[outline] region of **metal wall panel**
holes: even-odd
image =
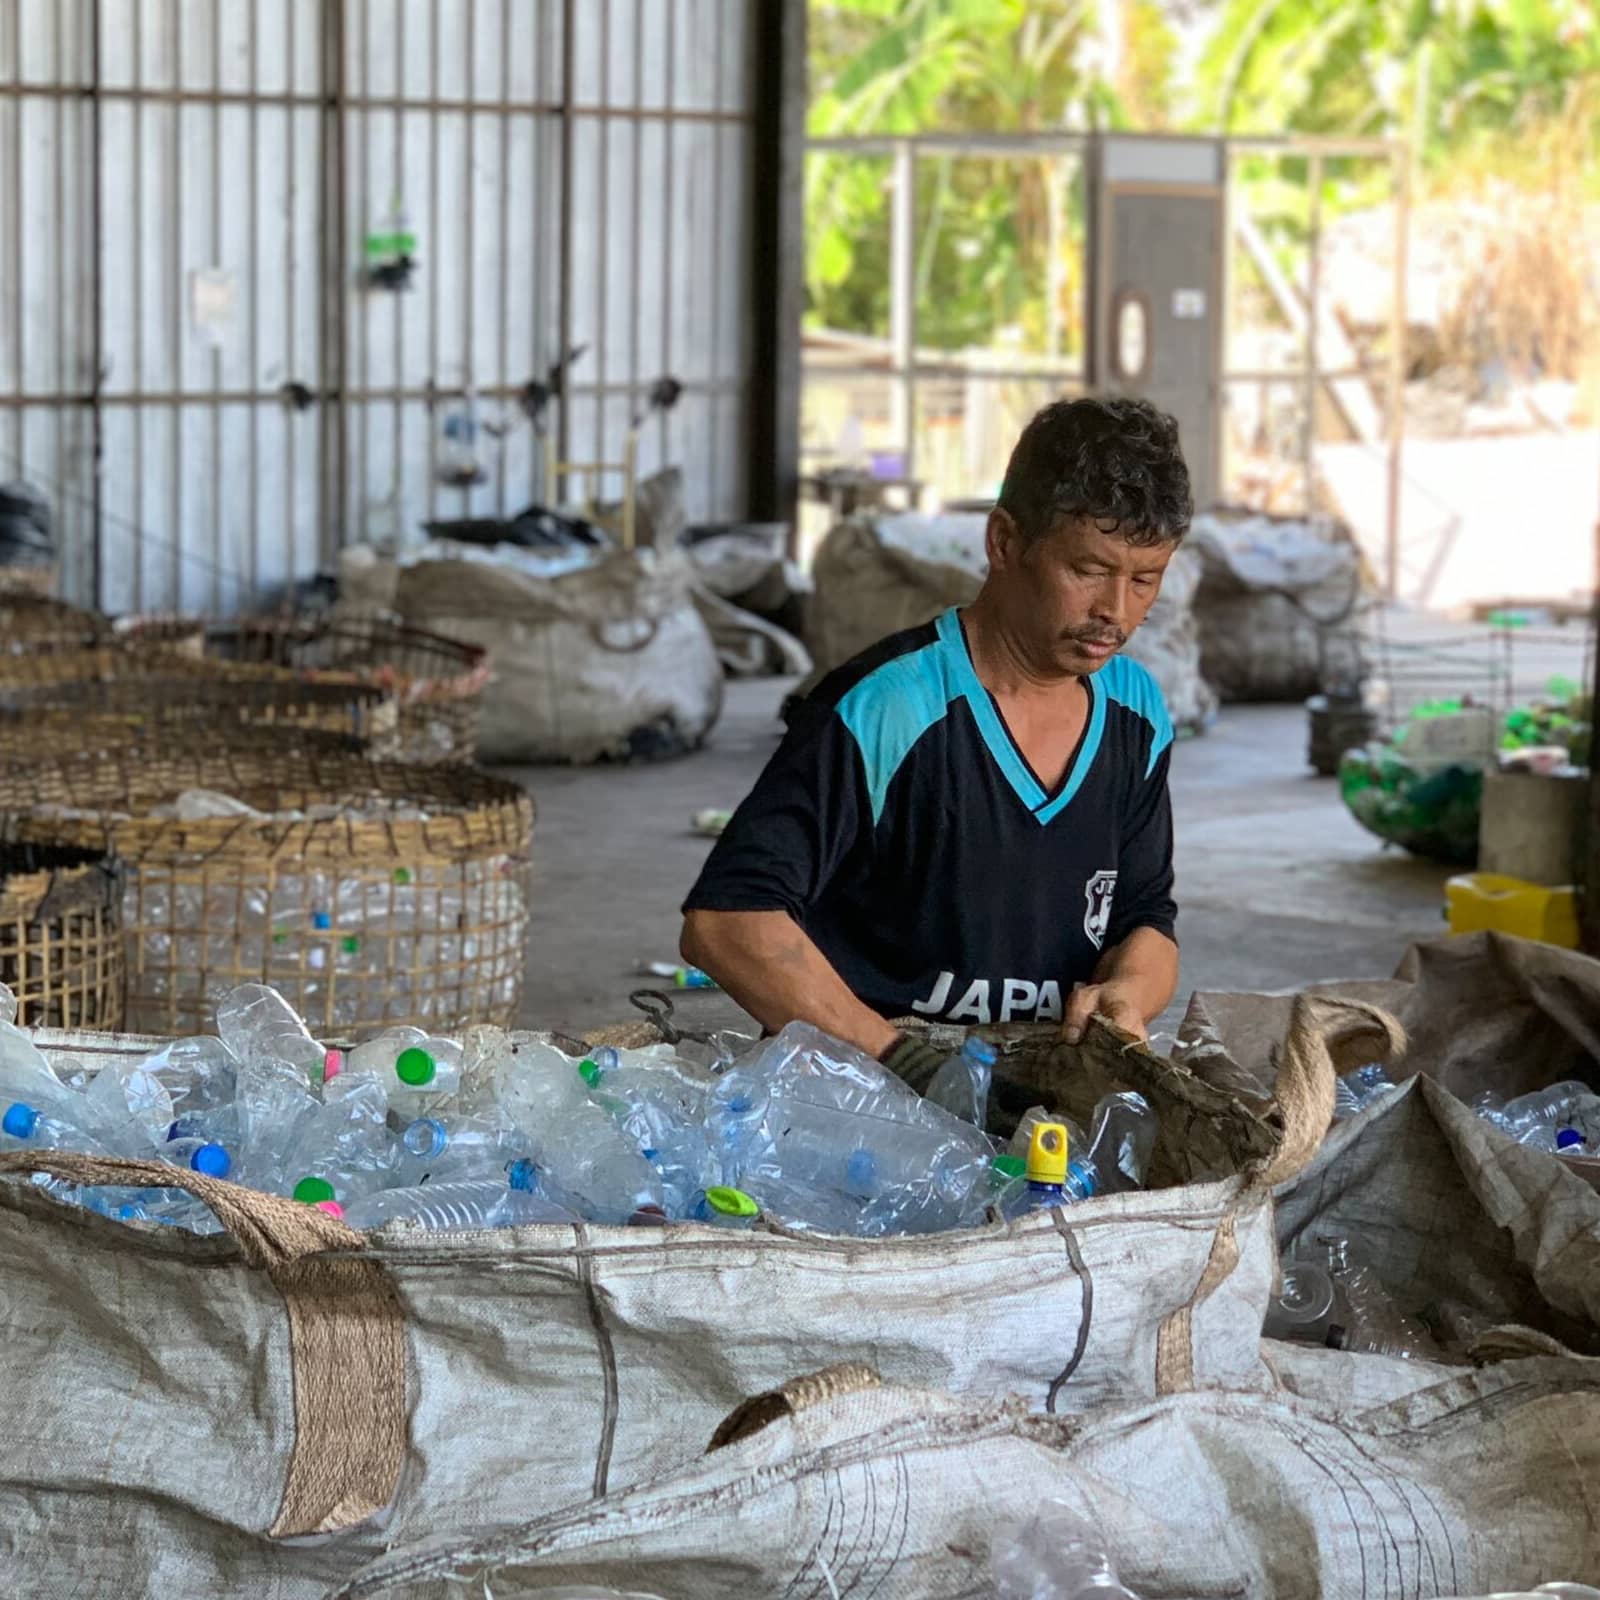
[[[541,451],[516,404],[521,388],[572,343],[586,343],[563,418],[565,455],[613,459],[649,382],[668,372],[685,383],[684,399],[640,439],[640,470],[681,463],[692,517],[722,517],[745,511],[751,310],[752,48],[762,0],[0,0],[0,477],[25,476],[50,493],[64,550],[62,592],[112,608],[230,610],[269,602],[324,561],[341,540],[413,535],[427,517],[511,511],[544,494]],[[490,480],[470,493],[440,485],[435,468],[440,416],[469,391],[501,436],[486,448]],[[361,271],[364,238],[401,205],[420,244],[415,287],[403,294],[368,289]],[[211,275],[210,320],[197,315],[195,274]]]

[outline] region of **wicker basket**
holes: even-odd
[[[49,597],[54,589],[57,575],[57,565],[53,562],[30,566],[14,564],[0,564],[0,594],[6,597],[23,596]]]
[[[120,1028],[123,1014],[124,954],[121,927],[122,873],[99,850],[9,843],[0,847],[0,980],[11,989],[17,1000],[17,1021],[21,1026],[105,1030]]]
[[[532,805],[523,790],[465,765],[422,766],[313,751],[240,751],[150,756],[114,752],[0,770],[0,812],[18,839],[114,849],[128,867],[123,920],[127,943],[127,1026],[140,1031],[180,1035],[211,1027],[217,998],[242,981],[267,981],[280,989],[324,1037],[400,1022],[446,1031],[482,1022],[509,1023],[516,1012],[524,972]],[[222,793],[270,815],[217,817],[193,821],[152,814],[193,789]]]
[[[0,658],[0,718],[76,714],[102,724],[100,739],[119,722],[129,735],[147,726],[169,730],[187,722],[196,729],[265,725],[323,731],[359,741],[374,755],[393,755],[398,743],[400,709],[392,691],[356,677],[327,674],[308,681],[273,667],[240,666],[107,646],[98,650],[67,650]],[[93,748],[85,737],[79,749]]]
[[[100,614],[44,596],[21,591],[0,591],[0,651],[9,654],[64,648],[70,650],[88,648],[110,642],[113,636],[112,624]]]
[[[470,761],[475,753],[482,693],[490,674],[485,650],[381,616],[329,616],[304,619],[245,619],[201,624],[186,618],[123,619],[118,635],[133,645],[192,655],[202,628],[206,659],[289,669],[299,675],[351,674],[394,691],[400,705],[400,759],[421,762]]]

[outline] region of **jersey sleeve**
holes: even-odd
[[[687,911],[785,911],[801,924],[871,823],[865,775],[857,743],[832,707],[802,704],[783,742],[717,842],[683,908]]]
[[[1168,781],[1170,749],[1163,750],[1146,777],[1139,779],[1120,845],[1118,882],[1105,944],[1108,950],[1142,927],[1152,928],[1175,940],[1177,908],[1173,896],[1173,827]]]

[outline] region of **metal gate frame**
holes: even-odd
[[[919,160],[969,156],[1033,157],[1053,154],[1078,156],[1083,174],[1095,133],[1047,133],[1013,134],[940,133],[886,136],[841,136],[807,139],[805,152],[891,157],[889,305],[891,356],[889,365],[831,363],[811,369],[821,378],[889,378],[907,478],[914,477],[916,391],[918,383],[947,377],[1043,380],[1060,384],[1065,393],[1085,393],[1092,368],[1058,364],[987,370],[919,358],[916,347],[915,224],[916,165]],[[1308,190],[1316,198],[1324,162],[1341,157],[1386,158],[1393,171],[1396,243],[1388,336],[1387,475],[1384,583],[1391,598],[1398,592],[1404,431],[1403,386],[1411,164],[1410,146],[1402,139],[1345,139],[1288,134],[1280,137],[1219,137],[1224,159],[1223,317],[1229,305],[1228,265],[1232,252],[1233,157],[1248,152],[1308,159]],[[1308,324],[1303,366],[1269,374],[1229,369],[1224,358],[1220,379],[1224,397],[1231,383],[1251,381],[1301,382],[1308,401],[1302,447],[1308,466],[1315,446],[1313,399],[1325,384],[1368,374],[1359,369],[1323,370],[1318,353],[1320,207],[1313,198],[1309,244]],[[1140,135],[1117,132],[1117,139],[1170,139],[1164,134]],[[1087,213],[1091,230],[1102,220],[1093,207]],[[1086,246],[1091,260],[1099,253],[1093,235]],[[1095,327],[1092,305],[1085,327]],[[1227,347],[1225,326],[1220,332],[1224,353]],[[1308,511],[1312,480],[1307,472]]]
[[[155,548],[168,541],[137,524],[165,520],[143,516],[144,500],[152,482],[141,469],[131,492],[136,506],[125,530],[119,517],[108,527],[107,414],[115,407],[131,407],[137,416],[169,407],[172,413],[174,502],[196,481],[205,486],[200,505],[220,506],[225,436],[218,418],[225,406],[247,410],[251,477],[256,471],[258,418],[263,408],[317,406],[315,427],[320,462],[315,479],[316,555],[326,564],[351,535],[353,497],[365,492],[355,475],[362,469],[360,428],[364,406],[439,403],[465,393],[464,388],[403,386],[397,363],[395,384],[372,387],[363,382],[360,330],[354,324],[357,291],[351,287],[351,223],[368,226],[370,219],[353,216],[352,159],[362,158],[352,139],[377,136],[358,122],[367,112],[465,112],[468,140],[479,137],[479,123],[498,114],[503,142],[512,115],[536,119],[534,161],[540,162],[545,128],[553,134],[555,168],[547,177],[556,198],[552,259],[533,263],[534,270],[556,274],[560,298],[547,344],[570,349],[576,299],[588,286],[573,283],[573,232],[591,225],[589,217],[574,217],[575,144],[581,128],[597,132],[603,191],[612,127],[624,122],[664,126],[667,191],[661,242],[667,282],[660,285],[664,371],[682,357],[681,341],[694,335],[672,325],[673,273],[687,284],[700,271],[714,284],[710,292],[728,294],[710,262],[674,260],[673,132],[686,123],[750,129],[746,148],[753,194],[741,186],[738,200],[750,205],[749,282],[738,286],[751,299],[749,333],[734,353],[743,370],[720,367],[714,354],[705,363],[706,375],[684,383],[685,394],[702,402],[708,486],[727,497],[724,485],[746,470],[747,445],[757,455],[748,464],[747,498],[753,503],[772,500],[771,478],[782,468],[781,415],[789,387],[759,352],[784,347],[782,332],[773,321],[773,298],[763,294],[754,273],[772,267],[771,241],[782,234],[773,220],[781,211],[775,196],[767,209],[769,172],[786,152],[754,146],[767,126],[765,111],[747,85],[768,83],[780,72],[791,88],[796,39],[803,50],[803,0],[647,0],[663,9],[668,41],[678,39],[681,14],[717,52],[717,97],[713,109],[678,104],[682,63],[674,63],[669,41],[661,104],[643,104],[642,76],[635,74],[635,104],[611,104],[607,87],[596,104],[580,97],[573,57],[579,16],[587,29],[599,28],[603,74],[609,72],[613,0],[532,0],[541,7],[534,27],[561,30],[559,62],[553,52],[542,54],[535,98],[531,103],[475,98],[469,76],[462,101],[403,93],[405,85],[397,78],[394,95],[367,94],[362,84],[350,82],[350,21],[358,14],[347,0],[320,0],[314,12],[289,0],[285,14],[290,31],[311,19],[317,29],[315,42],[290,34],[287,73],[281,90],[262,91],[256,52],[252,48],[249,86],[223,88],[221,21],[213,28],[209,87],[186,86],[179,55],[169,83],[143,83],[139,77],[145,0],[131,0],[132,25],[118,12],[123,28],[133,27],[132,82],[107,82],[101,58],[109,0],[48,0],[56,34],[54,81],[23,75],[23,0],[0,0],[0,28],[10,24],[14,71],[0,78],[0,130],[18,130],[10,151],[0,152],[12,175],[12,201],[18,226],[0,276],[14,278],[14,306],[0,308],[0,316],[12,311],[20,331],[23,301],[19,264],[22,258],[23,108],[53,102],[58,137],[78,139],[87,166],[74,172],[59,145],[54,173],[57,250],[74,252],[68,287],[76,309],[59,323],[54,383],[28,386],[19,331],[14,382],[0,393],[0,441],[9,427],[22,445],[26,419],[53,414],[60,420],[52,497],[59,504],[58,540],[73,570],[64,573],[64,588],[78,599],[103,600],[109,539],[135,536]],[[171,386],[148,386],[137,369],[119,373],[109,384],[103,336],[106,327],[107,115],[115,107],[133,107],[132,139],[137,143],[144,106],[172,106],[176,117],[208,109],[217,129],[226,109],[243,108],[248,115],[251,184],[249,223],[253,231],[258,202],[255,140],[264,108],[284,106],[292,117],[315,111],[317,138],[321,142],[315,210],[319,240],[302,264],[303,272],[316,271],[316,370],[287,373],[283,390],[260,388],[260,363],[250,356],[250,380],[224,388],[220,356],[210,356],[211,382],[202,388],[195,381],[193,353],[174,358]],[[583,424],[573,421],[573,406],[559,411],[562,456],[587,453],[588,438],[572,438],[579,425],[592,428],[596,457],[606,454],[601,435],[657,375],[655,352],[641,352],[638,337],[640,295],[657,291],[634,282],[632,319],[635,335],[625,370],[607,370],[603,351],[590,354],[587,371],[573,377],[569,394],[582,405]],[[303,460],[298,468],[286,461],[283,531],[257,527],[277,508],[253,504],[246,534],[238,534],[250,570],[244,574],[236,596],[244,604],[255,598],[257,549],[268,549],[260,540],[293,537],[294,484],[313,492]],[[723,168],[723,137],[705,142],[701,159],[711,161],[709,244],[694,232],[691,248],[714,251],[717,263],[730,258],[722,242],[731,213],[721,211],[729,174]],[[213,568],[208,582],[213,600],[226,600],[223,585],[237,577],[207,557],[226,557],[220,532],[205,544],[183,549],[175,516],[171,567],[173,593],[182,593],[183,562],[195,559]],[[741,12],[751,48],[741,97],[723,93],[721,84],[734,82],[740,64],[727,62],[723,78],[721,23],[730,12],[719,7],[749,7]],[[209,410],[215,430],[210,434],[211,483],[185,469],[182,418]],[[172,215],[161,220],[152,208],[148,226],[171,229],[169,237],[176,242],[180,228],[183,164],[191,158],[180,124],[171,126],[175,173],[161,179],[173,185]],[[531,373],[514,375],[504,371],[504,359],[493,383],[475,385],[473,391],[484,401],[515,406]],[[175,324],[176,345],[183,347],[185,288],[161,285],[159,303]],[[135,605],[147,604],[144,563],[133,556],[128,581]],[[222,161],[213,159],[212,227],[221,232]],[[314,49],[321,80],[309,88],[309,76],[296,79],[295,63]],[[643,157],[634,161],[631,203],[637,232]],[[258,0],[214,0],[248,7],[250,37],[254,39]],[[425,14],[437,30],[441,0],[426,0]],[[501,511],[512,509],[503,480],[495,492]],[[143,196],[129,198],[136,224],[143,215]],[[245,436],[236,420],[229,436],[234,450]],[[503,239],[509,182],[501,182]],[[592,219],[602,236],[607,225],[603,206]],[[297,336],[287,335],[285,363],[292,361]],[[659,448],[665,453],[669,422],[660,422]],[[0,460],[0,477],[13,475],[16,464]],[[181,280],[184,258],[174,255],[174,276]],[[466,7],[467,27],[474,26],[477,8]],[[603,335],[607,319],[602,301],[598,325]],[[252,329],[240,327],[240,341],[253,339]],[[502,12],[508,37],[512,5]],[[501,301],[511,294],[502,272]],[[143,452],[136,443],[129,452],[140,463]],[[538,474],[540,452],[534,452],[532,474]],[[28,349],[30,369],[36,364],[35,346]],[[530,498],[540,486],[530,474]],[[294,449],[292,436],[284,440],[285,453]],[[136,185],[141,170],[137,157],[133,169]],[[292,164],[286,180],[292,186],[296,169]],[[309,346],[303,323],[299,342]],[[520,27],[529,13],[515,13]],[[40,179],[28,168],[30,186]],[[441,499],[456,492],[437,489]],[[539,167],[541,190],[547,174]]]

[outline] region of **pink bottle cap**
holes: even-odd
[[[332,1200],[316,1202],[315,1209],[339,1219],[344,1217],[344,1209],[339,1202]]]
[[[328,1049],[325,1054],[323,1078],[324,1085],[341,1075],[343,1062],[343,1051],[336,1049]]]

